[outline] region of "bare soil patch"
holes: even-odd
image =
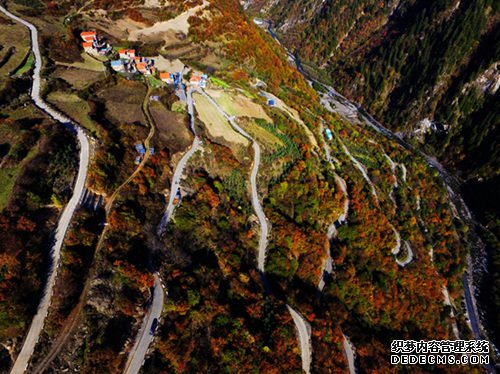
[[[78,90],[82,90],[105,77],[104,73],[99,72],[67,67],[58,67],[54,73],[54,76],[62,79],[72,86]]]
[[[204,9],[209,3],[205,1],[203,4],[192,8],[182,13],[176,17],[167,21],[159,22],[155,23],[153,26],[141,29],[132,30],[129,35],[129,40],[134,41],[143,40],[146,36],[146,38],[156,34],[161,34],[167,31],[172,30],[176,32],[181,32],[188,35],[189,29],[189,23],[188,21],[189,17],[193,16],[200,10]]]
[[[152,117],[158,130],[158,135],[162,143],[170,150],[172,154],[183,151],[189,147],[193,140],[193,136],[189,129],[189,124],[187,115],[170,111],[162,104],[158,102],[152,102],[149,108]]]
[[[90,71],[99,72],[105,72],[106,68],[103,63],[103,62],[91,56],[84,52],[81,55],[83,61],[81,61],[70,63],[56,61],[57,66],[58,65],[76,68]]]
[[[104,100],[106,109],[106,115],[110,117],[114,122],[130,124],[135,123],[140,123],[145,124],[145,119],[142,110],[142,105],[146,92],[146,88],[141,82],[131,81],[124,79],[120,79],[117,85],[102,90],[96,95],[100,98]]]

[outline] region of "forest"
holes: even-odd
[[[461,278],[465,265],[467,227],[453,212],[440,176],[418,156],[366,128],[345,122],[319,105],[318,94],[288,62],[286,54],[265,31],[256,27],[237,1],[213,0],[208,7],[209,17],[198,14],[189,18],[191,42],[218,63],[186,58],[185,62],[215,77],[211,89],[229,96],[243,95],[262,107],[266,119],[235,116],[238,124],[276,142],[276,149],[263,142],[257,192],[270,226],[265,273],[255,268],[260,227],[251,202],[250,175],[254,161],[251,145],[242,150],[244,158],[210,136],[195,106],[194,127],[203,139],[202,149],[190,159],[182,175],[182,197],[164,234],[157,236],[157,228],[164,212],[175,167],[192,142],[187,111],[170,87],[152,88],[145,79],[131,79],[111,72],[86,73],[91,83],[72,82],[55,61],[78,59],[79,47],[63,56],[59,54],[85,24],[78,16],[72,28],[60,27],[55,35],[42,34],[45,48],[53,47],[45,73],[48,83],[44,96],[55,90],[62,95],[74,95],[85,104],[82,116],[96,142],[87,180],[88,191],[103,197],[104,203],[96,208],[82,205],[74,217],[65,241],[53,302],[30,369],[36,369],[47,355],[59,347],[48,370],[121,372],[151,302],[154,273],[159,275],[167,288],[162,315],[143,368],[144,372],[300,372],[302,363],[295,325],[285,305],[295,308],[311,327],[314,372],[341,372],[347,370],[342,337],[348,335],[356,348],[356,364],[360,372],[389,372],[408,368],[391,366],[387,352],[391,339],[452,339],[454,322],[469,337],[463,310]],[[45,165],[47,172],[29,168],[30,174],[42,174],[47,181],[37,182],[20,174],[14,186],[17,206],[28,214],[20,218],[11,202],[1,211],[3,242],[27,242],[21,249],[29,258],[25,259],[14,250],[2,250],[7,266],[2,267],[1,289],[12,310],[0,310],[0,341],[21,340],[34,311],[43,282],[44,267],[57,214],[71,193],[69,186],[76,164],[71,136],[45,119],[26,124],[18,118],[2,118],[11,128],[30,130],[16,148],[13,141],[0,144],[0,157],[14,164],[28,155],[27,148],[39,142],[43,157],[51,153],[54,163]],[[112,1],[103,0],[89,6],[108,9],[114,21],[129,17],[136,22],[147,22],[147,11],[139,6],[125,12]],[[135,164],[135,145],[145,140],[152,128],[156,131],[149,145],[156,150],[144,164]],[[383,4],[356,2],[361,12],[374,14],[374,24],[391,10]],[[28,269],[31,301],[11,298],[23,290],[21,269]],[[320,291],[317,284],[324,274],[323,263],[331,256],[334,269]],[[346,200],[349,214],[329,241],[328,228],[341,217]],[[45,10],[57,19],[70,5],[63,3]],[[265,90],[283,101],[282,105],[270,106],[261,91]],[[50,209],[50,219],[43,228],[34,217]],[[200,1],[172,5],[172,16]],[[451,307],[442,300],[445,286],[458,307]],[[325,140],[319,130],[323,125],[332,129],[332,140]],[[412,249],[414,257],[406,266],[397,262]],[[168,135],[173,127],[180,134],[187,134],[181,141]],[[403,248],[399,254],[394,252],[398,232]],[[154,50],[158,44],[142,44],[141,49]],[[327,159],[325,148],[331,148],[331,157]],[[324,10],[328,18],[337,11]],[[316,57],[330,55],[332,48]],[[50,146],[42,147],[45,136]],[[255,85],[260,79],[266,88]],[[345,181],[345,193],[339,180]]]
[[[361,105],[384,125],[398,132],[426,152],[435,155],[464,182],[463,191],[468,203],[484,229],[479,229],[488,249],[489,273],[483,280],[482,295],[487,309],[491,312],[487,318],[497,337],[500,305],[495,296],[500,288],[498,269],[498,207],[482,192],[498,190],[499,139],[498,132],[500,117],[498,106],[499,94],[498,89],[500,49],[500,7],[498,2],[487,0],[468,2],[449,0],[432,1],[418,0],[395,2],[376,2],[368,0],[355,2],[331,1],[315,3],[296,2],[289,8],[286,1],[280,1],[267,8],[267,16],[274,21],[276,31],[289,48],[298,55],[310,73],[330,82],[341,93]],[[422,137],[416,131],[425,118],[437,125],[437,131],[426,131]],[[256,2],[252,11],[257,12],[264,8],[262,2]]]

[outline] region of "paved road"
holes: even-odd
[[[181,159],[177,165],[174,174],[171,185],[168,205],[160,223],[158,230],[158,235],[161,236],[164,232],[168,223],[171,218],[175,208],[174,201],[177,194],[180,188],[183,171],[188,161],[199,149],[201,145],[201,142],[195,131],[194,120],[194,112],[192,96],[192,89],[190,88],[187,92],[187,101],[188,111],[190,118],[190,126],[191,130],[195,136],[191,148]]]
[[[267,239],[269,231],[268,222],[260,203],[257,190],[257,181],[256,181],[260,163],[260,148],[256,141],[244,130],[236,123],[234,117],[227,115],[213,99],[203,91],[200,93],[205,96],[214,106],[230,123],[234,129],[253,143],[254,155],[254,162],[251,174],[252,206],[258,217],[260,223],[261,231],[258,250],[258,270],[265,273],[265,262],[267,246]],[[312,353],[311,336],[311,329],[309,324],[300,314],[287,304],[287,308],[291,315],[297,329],[303,369],[306,373],[310,373],[310,369]]]
[[[343,334],[343,344],[344,352],[347,358],[349,371],[350,374],[356,374],[357,371],[355,365],[355,352],[354,347],[352,343],[349,339],[348,337]]]
[[[335,173],[334,177],[338,188],[342,189],[344,196],[344,207],[343,212],[338,218],[338,219],[329,226],[327,231],[327,235],[329,242],[335,237],[337,236],[337,228],[342,225],[347,223],[347,219],[349,208],[350,201],[348,195],[347,190],[347,186],[345,180]],[[334,267],[333,260],[331,256],[330,247],[328,247],[327,252],[327,257],[324,262],[323,265],[320,279],[317,287],[319,291],[323,291],[326,281],[331,275],[333,273]]]
[[[73,331],[80,320],[80,315],[82,310],[86,303],[88,293],[91,287],[91,280],[94,278],[96,269],[93,262],[90,267],[90,271],[85,282],[84,287],[80,295],[78,304],[72,310],[63,324],[58,336],[53,342],[49,351],[43,359],[33,370],[33,374],[43,373],[47,370],[52,362],[57,356],[62,348],[66,343],[68,338],[72,336]],[[155,127],[148,108],[151,91],[149,87],[143,102],[143,110],[147,120],[147,123],[150,129],[147,137],[144,142],[146,150],[144,157],[132,174],[111,194],[105,207],[106,223],[114,203],[122,189],[130,183],[141,171],[147,162],[150,156],[150,142],[155,132]],[[94,260],[103,245],[109,226],[106,225],[99,238],[94,256]]]
[[[149,347],[155,336],[150,333],[153,322],[155,319],[159,320],[160,318],[164,302],[164,290],[159,277],[155,272],[154,277],[154,287],[152,303],[144,319],[142,326],[138,333],[136,341],[129,355],[129,357],[125,367],[124,374],[134,374],[138,373],[143,363]]]
[[[482,339],[477,317],[477,315],[475,311],[475,307],[472,300],[472,294],[467,273],[464,273],[462,277],[464,287],[467,312],[474,337],[477,341]]]
[[[347,186],[345,180],[339,176],[335,171],[334,177],[338,188],[340,188],[344,195],[344,209],[342,214],[338,218],[338,219],[329,226],[327,231],[327,235],[329,242],[335,237],[337,236],[337,227],[338,227],[347,222],[348,211],[350,202],[347,191]],[[317,287],[320,292],[322,292],[326,283],[326,280],[330,277],[333,272],[333,260],[331,256],[330,246],[327,247],[327,257],[324,262],[323,265],[320,279]],[[323,138],[324,149],[327,160],[333,166],[333,160],[331,156],[331,150],[327,140],[324,134],[324,124],[322,120],[320,126],[320,133]]]
[[[366,182],[368,183],[371,189],[372,195],[373,195],[376,202],[378,203],[379,200],[377,192],[374,185],[368,175],[368,173],[365,166],[358,161],[350,152],[343,142],[339,139],[340,144],[344,152],[350,158],[354,165],[361,173]]]
[[[298,313],[291,307],[287,303],[287,309],[288,309],[297,328],[302,359],[302,368],[306,373],[310,373],[311,360],[312,356],[311,333],[311,328],[308,322]]]
[[[484,244],[476,232],[476,226],[480,225],[474,218],[471,213],[461,195],[459,180],[445,169],[435,158],[426,154],[410,145],[398,135],[387,129],[366,112],[362,107],[351,102],[331,87],[309,77],[302,67],[296,56],[287,51],[289,57],[291,57],[298,70],[304,77],[310,83],[314,82],[324,87],[328,92],[328,96],[334,103],[337,111],[340,115],[354,123],[360,123],[359,117],[368,125],[378,132],[415,154],[421,155],[426,161],[428,165],[435,168],[448,188],[450,200],[458,207],[462,219],[472,228],[471,232],[472,238],[470,242],[474,248],[476,254],[475,264],[468,255],[468,267],[470,272],[474,272],[477,269],[484,270],[486,266],[485,262],[486,254]],[[480,321],[477,319],[475,298],[466,274],[463,274],[463,285],[465,292],[466,304],[468,313],[473,316],[477,329],[480,330]],[[281,45],[278,39],[272,28],[272,22],[261,20],[264,27],[266,27],[271,36]],[[321,102],[328,110],[333,110],[328,100],[321,100]],[[406,180],[406,168],[402,164],[403,176],[403,180]],[[490,370],[489,365],[486,369]]]
[[[480,259],[486,258],[480,254],[485,254],[484,244],[475,232],[475,228],[478,224],[475,220],[460,193],[460,183],[457,178],[450,173],[434,158],[416,149],[397,135],[387,129],[367,113],[360,107],[353,104],[329,86],[323,85],[329,92],[330,97],[337,103],[342,100],[345,110],[350,111],[351,115],[346,116],[346,113],[338,113],[347,117],[360,116],[364,121],[368,125],[378,132],[390,139],[396,142],[406,149],[414,153],[422,156],[426,161],[428,165],[436,169],[440,175],[447,188],[451,202],[457,207],[461,217],[472,229],[473,238],[476,238],[470,242],[474,247],[475,253],[479,253]],[[462,278],[466,303],[467,312],[471,322],[471,327],[475,337],[480,335],[481,327],[481,323],[477,315],[477,308],[473,292],[473,288],[468,280],[468,276],[465,273]],[[468,262],[469,271],[474,271],[475,268],[469,255]],[[406,180],[406,167],[401,165],[403,173],[403,180]],[[480,268],[485,265],[480,262],[477,266]]]
[[[154,289],[153,302],[144,320],[128,359],[124,373],[127,374],[133,374],[138,373],[143,363],[149,347],[153,340],[153,336],[149,334],[154,318],[159,319],[162,311],[164,297],[160,277],[155,273],[155,284]],[[175,208],[174,201],[176,194],[179,189],[184,168],[191,157],[201,146],[201,142],[196,133],[194,123],[194,111],[192,97],[192,90],[188,88],[187,95],[187,102],[188,112],[190,116],[190,126],[191,130],[195,136],[191,148],[181,159],[177,165],[172,180],[170,191],[170,195],[168,204],[157,231],[159,236],[163,234],[172,215]]]
[[[396,258],[396,263],[401,267],[405,267],[410,263],[413,261],[414,257],[413,251],[408,241],[404,241],[404,245],[406,249],[407,253],[406,259],[400,260]]]
[[[85,189],[85,183],[89,159],[89,145],[88,140],[83,130],[66,117],[52,108],[41,98],[40,93],[41,80],[40,75],[42,64],[42,60],[38,42],[38,34],[35,26],[7,11],[4,7],[0,6],[0,11],[12,19],[20,23],[29,28],[31,40],[31,46],[35,61],[35,65],[31,95],[35,105],[76,134],[79,144],[80,149],[79,160],[79,168],[72,196],[70,200],[64,209],[59,219],[55,234],[55,242],[50,252],[51,256],[51,268],[49,269],[46,286],[36,314],[33,319],[31,325],[20,352],[11,371],[12,374],[23,373],[26,369],[40,335],[49,307],[57,273],[57,268],[59,264],[60,253],[64,238],[74,212],[78,205]]]
[[[230,123],[233,128],[239,133],[251,141],[253,145],[254,153],[254,161],[250,179],[251,184],[252,204],[254,210],[258,218],[260,224],[261,230],[259,241],[257,267],[263,274],[265,271],[265,264],[267,248],[267,240],[269,232],[268,222],[259,200],[257,185],[257,177],[260,164],[261,152],[260,147],[256,141],[244,130],[236,123],[234,117],[230,116],[208,95],[203,91],[198,91],[207,98],[212,104]]]

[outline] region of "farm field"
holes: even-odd
[[[55,72],[54,76],[62,79],[72,86],[78,90],[82,90],[86,88],[104,77],[106,75],[102,72],[68,67],[58,67]]]
[[[192,135],[188,128],[187,116],[179,113],[168,111],[163,104],[154,101],[150,106],[149,110],[158,129],[158,134],[160,138],[168,147],[173,153],[183,150],[189,147],[192,142]]]
[[[238,124],[254,138],[259,144],[259,145],[263,146],[266,151],[270,152],[274,151],[283,145],[282,141],[274,135],[262,127],[257,124],[253,120],[244,118],[238,121]]]
[[[91,132],[97,131],[95,125],[89,117],[90,107],[88,103],[80,98],[75,94],[59,91],[55,91],[50,93],[47,97],[48,101],[65,113],[71,118]]]
[[[104,101],[106,109],[106,114],[113,120],[119,123],[125,123],[129,124],[138,123],[145,123],[144,115],[141,108],[146,92],[146,88],[141,82],[123,80],[118,80],[117,85],[106,88],[98,92],[97,96]]]
[[[71,67],[88,70],[96,72],[103,72],[107,71],[103,63],[97,59],[90,56],[86,53],[82,53],[81,56],[82,57],[84,61],[82,62],[65,63],[63,62],[56,62],[57,65]]]
[[[272,123],[272,119],[267,114],[262,107],[262,106],[254,102],[245,96],[238,94],[231,95],[221,90],[207,89],[206,91],[221,107],[224,111],[230,115],[244,117],[260,118]]]
[[[206,98],[198,94],[194,94],[193,98],[196,104],[196,109],[202,122],[206,125],[207,130],[211,137],[215,139],[223,139],[228,142],[236,145],[247,146],[249,145],[249,141],[234,130],[232,128],[228,122]]]

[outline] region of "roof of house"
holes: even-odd
[[[193,75],[192,77],[191,75],[190,82],[200,82],[202,78],[201,77],[197,75]]]
[[[160,79],[170,79],[170,73],[168,72],[160,72]]]
[[[114,66],[122,65],[122,61],[120,60],[113,60],[115,61],[111,61],[111,65]]]
[[[91,42],[83,42],[82,44],[83,48],[91,48],[93,47],[93,43]]]
[[[146,70],[146,63],[142,62],[140,62],[136,64],[136,68],[139,70]]]
[[[83,37],[88,36],[94,36],[96,35],[96,31],[84,31],[79,34]]]
[[[127,50],[126,49],[122,49],[118,51],[119,54],[123,54],[127,53]]]

